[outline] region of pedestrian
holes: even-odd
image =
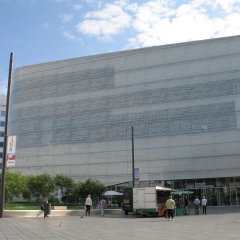
[[[169,196],[168,200],[167,200],[165,205],[167,210],[167,216],[169,221],[170,221],[170,217],[173,219],[171,220],[175,220],[174,214],[174,210],[176,206],[175,202],[172,198],[172,196]]]
[[[206,214],[207,200],[205,197],[204,195],[201,201],[202,208],[203,210],[203,214],[207,215]]]
[[[41,207],[42,211],[43,209],[44,214],[44,218],[48,217],[48,216],[50,213],[50,202],[49,204],[48,199],[46,196]]]
[[[91,195],[88,195],[88,196],[85,201],[86,212],[86,216],[90,216],[90,213],[92,205]]]
[[[103,196],[99,202],[100,212],[101,210],[101,216],[103,217],[105,212],[104,211],[107,205],[107,203],[105,199],[104,198]]]
[[[196,197],[193,202],[193,203],[195,207],[195,214],[198,215],[199,215],[199,211],[200,201],[197,195]]]
[[[187,215],[189,214],[189,201],[187,197],[185,197],[184,200],[184,214]]]

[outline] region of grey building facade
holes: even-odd
[[[81,181],[91,178],[96,179],[109,186],[132,181],[131,127],[134,126],[135,155],[135,167],[139,169],[139,184],[164,184],[179,188],[194,189],[202,194],[223,197],[211,200],[220,205],[231,203],[237,204],[240,196],[240,90],[240,36],[230,37],[139,49],[40,64],[17,68],[14,73],[11,96],[9,135],[17,135],[16,169],[25,174],[35,174],[46,173],[53,174],[62,173]]]

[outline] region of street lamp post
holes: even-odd
[[[7,96],[6,107],[5,125],[4,138],[3,154],[2,167],[2,183],[1,187],[0,206],[0,218],[3,218],[3,214],[5,201],[5,182],[6,168],[6,164],[7,146],[7,135],[8,121],[10,97],[11,83],[12,75],[12,71],[14,55],[12,52],[10,55],[9,71],[8,82]]]
[[[135,172],[134,167],[135,169],[134,162],[134,128],[132,125],[132,184],[133,186],[131,187],[135,187]]]

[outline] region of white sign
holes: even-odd
[[[16,152],[16,136],[8,136],[7,139],[7,154],[10,155],[15,154]]]
[[[15,165],[16,157],[15,153],[14,155],[7,155],[6,158],[6,166],[9,167],[14,167]]]
[[[9,136],[7,139],[7,148],[6,163],[6,167],[13,167],[15,166],[16,156],[16,136]]]

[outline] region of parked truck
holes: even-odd
[[[170,188],[168,188],[160,186],[155,186],[153,187],[140,187],[128,188],[124,190],[122,209],[125,213],[126,215],[130,212],[131,212],[140,216],[164,216],[165,212],[165,203],[168,198],[171,194],[173,190]]]

